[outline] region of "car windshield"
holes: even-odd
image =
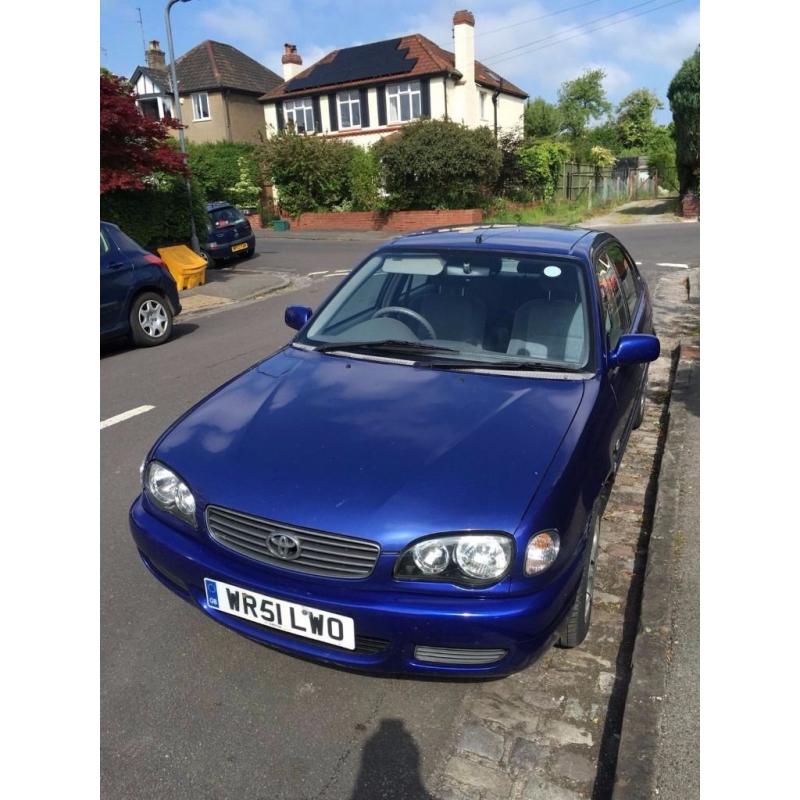
[[[216,229],[222,228],[242,221],[244,220],[244,216],[239,210],[234,207],[223,207],[209,212],[209,216],[212,226]]]
[[[577,260],[546,256],[484,252],[410,252],[388,251],[371,256],[344,284],[320,310],[299,342],[331,352],[340,343],[341,349],[409,357],[422,366],[459,368],[488,366],[492,368],[581,370],[588,365],[590,349],[587,292],[583,269]]]

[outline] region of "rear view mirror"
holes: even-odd
[[[292,305],[285,309],[284,321],[287,326],[295,330],[301,330],[307,324],[313,313],[311,308],[297,305]]]
[[[645,334],[630,334],[621,336],[616,347],[609,355],[609,366],[613,367],[652,362],[660,356],[660,341],[656,336]]]

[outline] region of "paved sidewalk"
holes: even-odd
[[[245,262],[239,262],[235,267],[219,269],[206,269],[206,284],[180,292],[180,299],[182,307],[182,316],[196,312],[257,298],[282,289],[290,285],[291,279],[288,275],[260,270],[248,269]]]
[[[462,703],[450,750],[433,782],[432,795],[438,800],[584,800],[610,797],[613,786],[641,593],[663,435],[662,430],[673,372],[673,353],[681,340],[697,328],[697,306],[688,299],[685,280],[698,281],[698,268],[686,272],[665,274],[654,288],[655,325],[662,342],[662,357],[651,365],[647,407],[642,427],[633,432],[604,515],[592,626],[584,645],[572,650],[551,649],[539,662],[523,672],[501,680],[477,684]]]
[[[699,492],[700,397],[700,369],[699,346],[683,346],[670,402],[668,432],[664,451],[640,619],[621,740],[614,800],[697,800],[700,796],[699,776],[700,560]]]
[[[688,224],[699,222],[696,218],[689,219],[676,215],[677,198],[662,198],[660,199],[646,199],[629,202],[601,215],[585,220],[579,224],[583,227],[601,227],[621,225],[642,225],[684,223]]]

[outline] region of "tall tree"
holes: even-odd
[[[552,137],[560,132],[562,121],[558,107],[541,97],[537,97],[524,108],[524,132],[526,137],[538,139]]]
[[[562,130],[573,139],[578,139],[583,136],[590,121],[600,119],[612,111],[612,106],[607,98],[602,82],[605,77],[605,73],[601,68],[587,71],[576,79],[564,82],[559,90],[558,99],[558,108],[562,118]]]
[[[698,47],[692,56],[685,60],[672,80],[667,93],[673,117],[680,196],[689,191],[698,191],[700,181],[700,51]]]
[[[183,154],[169,144],[169,129],[178,127],[178,123],[171,119],[160,121],[147,119],[138,111],[131,87],[116,76],[100,73],[100,142],[101,194],[118,189],[141,189],[145,187],[145,179],[157,172],[172,174],[187,174]]]
[[[657,109],[663,108],[663,103],[654,93],[644,87],[632,92],[623,99],[618,106],[616,123],[619,133],[620,140],[624,148],[642,148],[646,147],[655,129],[653,114]]]

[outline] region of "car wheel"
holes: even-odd
[[[646,399],[648,384],[648,373],[646,372],[643,385],[638,403],[635,417],[632,426],[633,429],[638,429],[641,425],[644,419],[644,415],[646,403]]]
[[[151,292],[146,292],[137,297],[132,306],[129,319],[132,341],[138,346],[154,346],[167,341],[172,331],[173,315],[168,303],[162,296]]]
[[[253,257],[256,253],[254,246],[253,248],[247,251],[243,256],[243,260],[247,260]]]
[[[207,251],[200,249],[199,255],[203,258],[206,263],[207,269],[211,269],[216,268],[217,264]]]
[[[584,640],[589,630],[594,590],[594,582],[599,551],[600,521],[601,513],[595,512],[591,530],[591,538],[588,544],[588,549],[580,584],[573,605],[562,623],[557,644],[560,647],[569,649],[579,646]]]

